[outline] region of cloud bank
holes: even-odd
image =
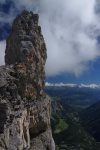
[[[15,0],[17,1],[12,0],[14,7],[11,7],[10,11],[9,12],[10,15],[8,20],[10,23],[12,19],[16,14],[16,12],[20,12],[22,9],[26,9],[31,10],[40,14],[40,24],[42,27],[42,29],[46,43],[47,47],[47,53],[48,57],[46,65],[46,72],[47,76],[51,76],[58,75],[62,73],[69,73],[73,74],[77,76],[81,74],[89,68],[89,62],[92,62],[96,60],[100,55],[99,45],[97,41],[97,37],[100,33],[99,30],[100,32],[99,16],[96,10],[97,2],[96,0],[64,0],[27,0]],[[5,0],[0,1],[5,3],[7,1]],[[1,16],[0,20],[2,20]],[[1,44],[0,47],[1,49]]]

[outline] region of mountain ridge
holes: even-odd
[[[80,83],[80,84],[66,83],[52,83],[46,82],[45,85],[47,87],[51,86],[56,87],[57,86],[58,87],[62,87],[60,86],[65,87],[76,88],[74,87],[81,88],[85,88],[96,89],[100,89],[100,84],[93,84],[95,83],[90,84],[86,84]]]
[[[94,104],[84,110],[80,113],[80,117],[83,124],[86,129],[97,141],[98,142],[100,142],[100,127],[99,129],[100,123],[100,102],[98,102]]]

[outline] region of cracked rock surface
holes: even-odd
[[[12,26],[12,30],[7,40],[7,44],[5,54],[5,66],[0,66],[0,150],[55,150],[55,145],[52,136],[50,121],[51,109],[51,103],[50,99],[44,92],[44,87],[45,73],[44,68],[47,56],[46,53],[46,47],[44,39],[41,31],[41,27],[37,25],[39,17],[37,14],[33,14],[32,12],[25,11],[15,19]]]

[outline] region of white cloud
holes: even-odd
[[[40,24],[41,24],[46,43],[47,47],[48,59],[47,58],[46,68],[46,72],[47,76],[50,76],[57,75],[64,72],[74,74],[77,76],[84,72],[85,71],[89,68],[88,63],[95,60],[96,59],[100,56],[100,52],[98,48],[98,44],[96,40],[96,38],[100,32],[98,32],[100,29],[99,19],[97,13],[96,15],[95,10],[96,4],[97,6],[96,0],[45,0],[25,0],[19,1],[21,0],[15,0],[17,1],[12,0],[15,4],[16,9],[15,10],[16,13],[16,10],[22,11],[22,8],[30,10],[39,12],[40,16]],[[13,9],[13,13],[9,12],[14,15],[15,15],[14,11]]]
[[[0,41],[0,66],[3,65],[4,65],[4,57],[6,45],[6,41]]]
[[[94,61],[100,54],[95,36],[95,31],[98,27],[98,22],[97,17],[95,13],[95,9],[96,1],[94,0],[75,0],[77,1],[69,0],[61,0],[63,1],[57,0],[50,0],[52,1],[47,0],[43,0],[40,5],[42,8],[40,15],[40,22],[42,25],[43,31],[47,45],[48,53],[48,58],[46,66],[46,72],[48,76],[51,75],[56,75],[64,72],[69,73],[76,74],[74,75],[79,75],[84,72],[83,71],[87,70],[88,66],[87,65],[89,61]]]

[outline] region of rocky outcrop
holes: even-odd
[[[0,67],[0,150],[55,150],[55,145],[52,136],[51,128],[50,124],[51,106],[50,98],[44,93],[44,84],[45,74],[44,67],[46,59],[46,48],[42,33],[41,32],[41,28],[38,24],[38,15],[31,12],[25,11],[15,19],[12,27],[12,31],[7,40],[7,43],[5,55],[5,61],[6,65]]]

